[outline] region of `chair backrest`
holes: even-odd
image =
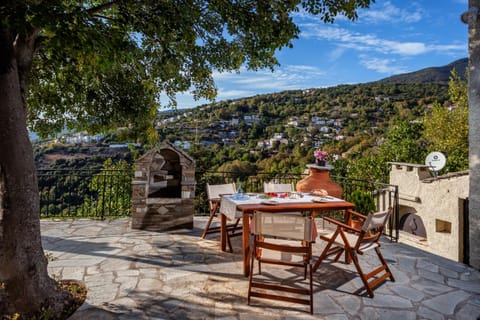
[[[252,230],[255,235],[270,237],[274,237],[293,240],[303,240],[307,242],[312,242],[315,240],[313,231],[314,225],[311,216],[289,215],[278,213],[274,213],[259,211],[254,212],[253,230]]]
[[[208,198],[209,200],[222,198],[221,197],[222,194],[232,194],[236,193],[236,188],[234,183],[223,184],[215,185],[211,185],[207,183],[207,192]]]
[[[362,231],[366,232],[370,231],[374,229],[377,230],[382,231],[389,218],[392,213],[392,207],[387,210],[368,214],[368,215],[362,227]]]
[[[278,183],[268,182],[264,182],[264,191],[265,193],[270,192],[293,192],[294,190],[293,183]]]

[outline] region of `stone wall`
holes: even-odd
[[[405,163],[392,163],[390,174],[390,183],[398,186],[399,190],[400,218],[405,214],[413,213],[421,217],[426,231],[426,237],[418,237],[405,232],[400,232],[399,241],[438,255],[457,261],[463,262],[464,256],[463,240],[465,229],[463,218],[463,204],[468,195],[469,187],[468,172],[458,172],[436,177],[432,176],[427,166]]]
[[[194,205],[192,199],[172,198],[147,198],[143,207],[137,207],[136,215],[132,217],[132,228],[153,231],[162,231],[185,228],[192,229],[193,227],[193,219]]]

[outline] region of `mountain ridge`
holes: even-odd
[[[444,83],[448,83],[450,79],[452,69],[455,69],[458,75],[463,79],[465,79],[465,72],[468,65],[468,58],[463,58],[452,62],[446,65],[437,67],[429,67],[412,72],[400,74],[381,79],[374,82],[385,83],[427,83],[431,82]]]

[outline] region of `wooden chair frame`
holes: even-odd
[[[337,261],[343,252],[345,252],[345,259],[346,263],[353,262],[369,296],[373,299],[374,295],[373,290],[388,278],[393,282],[395,281],[394,277],[383,256],[380,250],[380,246],[379,239],[384,229],[389,216],[391,215],[392,209],[375,213],[370,213],[367,217],[351,210],[345,224],[329,217],[324,217],[323,219],[337,226],[336,230],[332,233],[320,236],[321,239],[328,242],[325,248],[313,267],[313,271],[315,272],[323,260],[328,256],[335,255],[334,261]],[[366,274],[361,267],[358,257],[370,249],[374,249],[380,261],[381,265],[370,272]],[[363,220],[363,226],[360,228],[352,226],[351,219],[353,214]],[[382,275],[378,276],[382,271]]]
[[[212,227],[211,225],[214,218],[218,216],[221,200],[221,195],[224,194],[232,194],[236,192],[235,184],[233,183],[217,185],[211,185],[207,183],[207,192],[210,212],[209,213],[209,218],[200,238],[204,239],[207,234],[216,233],[222,232],[220,226]],[[241,231],[241,226],[239,226],[240,218],[235,220],[235,223],[227,224],[226,228],[227,242],[230,252],[233,252],[233,250],[231,242],[230,237],[239,236],[243,233],[235,231]],[[218,191],[219,188],[225,191],[225,192],[221,194]]]
[[[248,296],[248,305],[250,305],[251,297],[283,301],[306,305],[310,306],[310,314],[313,314],[313,275],[311,261],[312,263],[312,243],[314,240],[311,234],[306,238],[301,235],[294,239],[288,239],[298,241],[298,246],[275,243],[275,239],[265,237],[277,236],[274,234],[265,234],[254,231],[253,242],[253,246],[251,251],[252,257],[252,262],[250,266]],[[308,278],[309,284],[309,288],[296,288],[280,284],[273,284],[256,281],[253,274],[254,265],[253,260],[258,260],[259,275],[262,272],[261,267],[261,263],[289,266],[304,268],[304,280]],[[302,261],[284,261],[280,259],[266,258],[262,256],[262,249],[270,250],[285,253],[290,253],[304,256]],[[305,223],[305,228],[312,228],[312,217],[301,217],[290,215],[284,215],[280,213],[269,213],[256,211],[253,219],[255,224],[254,229],[257,230],[256,226],[259,222],[258,215],[273,215],[286,217],[288,219],[304,219]],[[287,296],[267,292],[278,292],[282,292],[291,294],[308,296],[308,299],[294,296]],[[261,288],[262,292],[255,290]]]
[[[291,192],[295,191],[293,183],[280,183],[268,182],[264,182],[264,185],[263,190],[265,193],[272,192]]]
[[[269,192],[278,193],[288,193],[293,192],[295,191],[293,183],[282,183],[268,182],[264,182],[263,191],[265,193],[271,193]],[[291,211],[293,212],[288,212],[288,215],[289,214],[293,214],[302,215],[302,211]],[[286,214],[287,212],[283,212]]]

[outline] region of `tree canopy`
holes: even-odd
[[[30,128],[44,135],[67,128],[79,128],[97,131],[106,128],[127,125],[145,127],[145,119],[151,119],[160,103],[165,106],[175,105],[175,93],[191,91],[196,98],[214,99],[217,90],[212,77],[213,70],[222,71],[239,70],[243,65],[250,69],[271,68],[279,64],[275,52],[284,47],[293,47],[292,40],[298,37],[300,31],[293,21],[292,15],[300,10],[319,15],[323,21],[332,22],[336,15],[343,14],[350,18],[356,18],[356,7],[368,7],[370,0],[328,1],[189,1],[7,1],[0,5],[0,11],[4,17],[1,28],[9,32],[10,37],[18,36],[34,37],[34,55],[30,77],[26,74],[24,81],[32,83],[30,89],[23,92],[28,98]]]
[[[432,110],[425,118],[425,137],[430,143],[429,151],[440,151],[446,153],[447,158],[447,162],[445,170],[448,172],[464,170],[468,170],[468,137],[469,133],[468,116],[468,105],[467,82],[461,79],[454,70],[449,83],[449,93],[453,106],[448,108],[443,106],[438,103],[434,103]]]

